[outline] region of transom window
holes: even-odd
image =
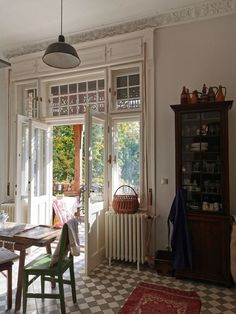
[[[39,117],[37,93],[37,89],[33,88],[31,89],[27,89],[26,92],[24,104],[25,104],[25,111],[27,116],[32,117],[36,119],[40,118]]]
[[[93,104],[96,111],[101,112],[105,112],[105,83],[104,79],[98,79],[100,80],[85,81],[77,83],[71,83],[67,84],[57,85],[50,86],[49,108],[49,116],[58,116],[75,115],[85,113],[87,104]]]
[[[133,74],[131,75],[124,76],[118,77],[116,79],[116,84],[117,92],[116,107],[118,110],[121,109],[126,109],[139,108],[140,106],[140,91],[139,78],[139,74]]]
[[[117,70],[113,70],[112,73],[113,90],[112,93],[112,111],[130,111],[137,110],[141,109],[141,92],[140,71],[139,67],[134,67],[136,68]]]
[[[23,115],[28,117],[31,118],[38,119],[40,118],[39,101],[37,83],[35,81],[24,84],[17,84],[16,87],[17,99],[18,103],[17,110],[17,114]]]

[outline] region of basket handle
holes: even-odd
[[[137,197],[138,196],[136,192],[131,186],[127,185],[123,185],[119,187],[118,187],[114,194],[114,197],[116,195],[117,191],[121,188],[125,187],[129,187],[134,193]]]

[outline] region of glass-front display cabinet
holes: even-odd
[[[217,214],[228,214],[229,205],[228,162],[228,111],[232,105],[232,101],[222,103],[191,105],[175,105],[171,106],[176,113],[176,189],[184,188],[187,192],[187,211],[212,213]]]
[[[176,192],[180,189],[186,190],[187,199],[186,203],[187,217],[192,240],[193,260],[193,269],[185,273],[189,275],[188,277],[222,283],[228,285],[230,281],[229,262],[230,224],[229,183],[228,140],[228,114],[233,102],[231,101],[216,103],[207,103],[180,105],[172,105],[171,107],[175,113],[175,148],[176,170]]]

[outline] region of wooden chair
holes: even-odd
[[[13,263],[14,262],[10,261],[2,264],[0,264],[0,270],[1,272],[6,270],[7,272],[7,310],[10,310],[12,307],[12,267]]]
[[[69,243],[68,232],[68,228],[67,224],[64,224],[61,235],[60,244],[60,248],[58,261],[55,265],[51,266],[52,255],[46,254],[41,255],[32,261],[24,267],[23,280],[23,314],[27,313],[26,312],[27,302],[27,298],[41,298],[60,299],[61,312],[62,314],[66,313],[65,308],[64,291],[63,284],[67,284],[71,285],[72,293],[73,303],[76,303],[76,297],[75,282],[74,271],[73,256],[70,252],[68,257],[68,247]],[[59,287],[59,293],[45,293],[45,281],[57,282]],[[39,277],[41,277],[41,293],[32,293],[28,292],[28,287]],[[70,279],[68,280],[63,279],[63,274],[68,268],[70,271]],[[29,276],[34,276],[30,280]]]
[[[18,255],[13,252],[8,250],[5,248],[1,247],[0,250],[0,272],[7,271],[7,275],[3,275],[7,277],[7,310],[10,310],[12,307],[12,271],[13,259],[14,261],[17,257],[18,259]]]

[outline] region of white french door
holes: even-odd
[[[17,118],[17,165],[15,197],[15,206],[16,204],[15,212],[16,222],[27,222],[28,220],[29,193],[29,188],[28,184],[29,180],[29,150],[30,152],[29,143],[29,119],[24,116],[18,115]]]
[[[51,132],[51,128],[47,125],[33,120],[24,116],[17,116],[17,162],[16,207],[16,222],[25,222],[33,224],[47,224],[51,223],[52,216],[51,203],[51,179],[52,157],[52,147],[51,143],[52,139]]]
[[[85,116],[85,196],[85,248],[85,272],[87,274],[104,260],[105,252],[105,218],[106,180],[106,142],[105,134],[107,134],[106,129],[106,120],[104,114],[96,114],[96,112],[92,106],[88,106]]]

